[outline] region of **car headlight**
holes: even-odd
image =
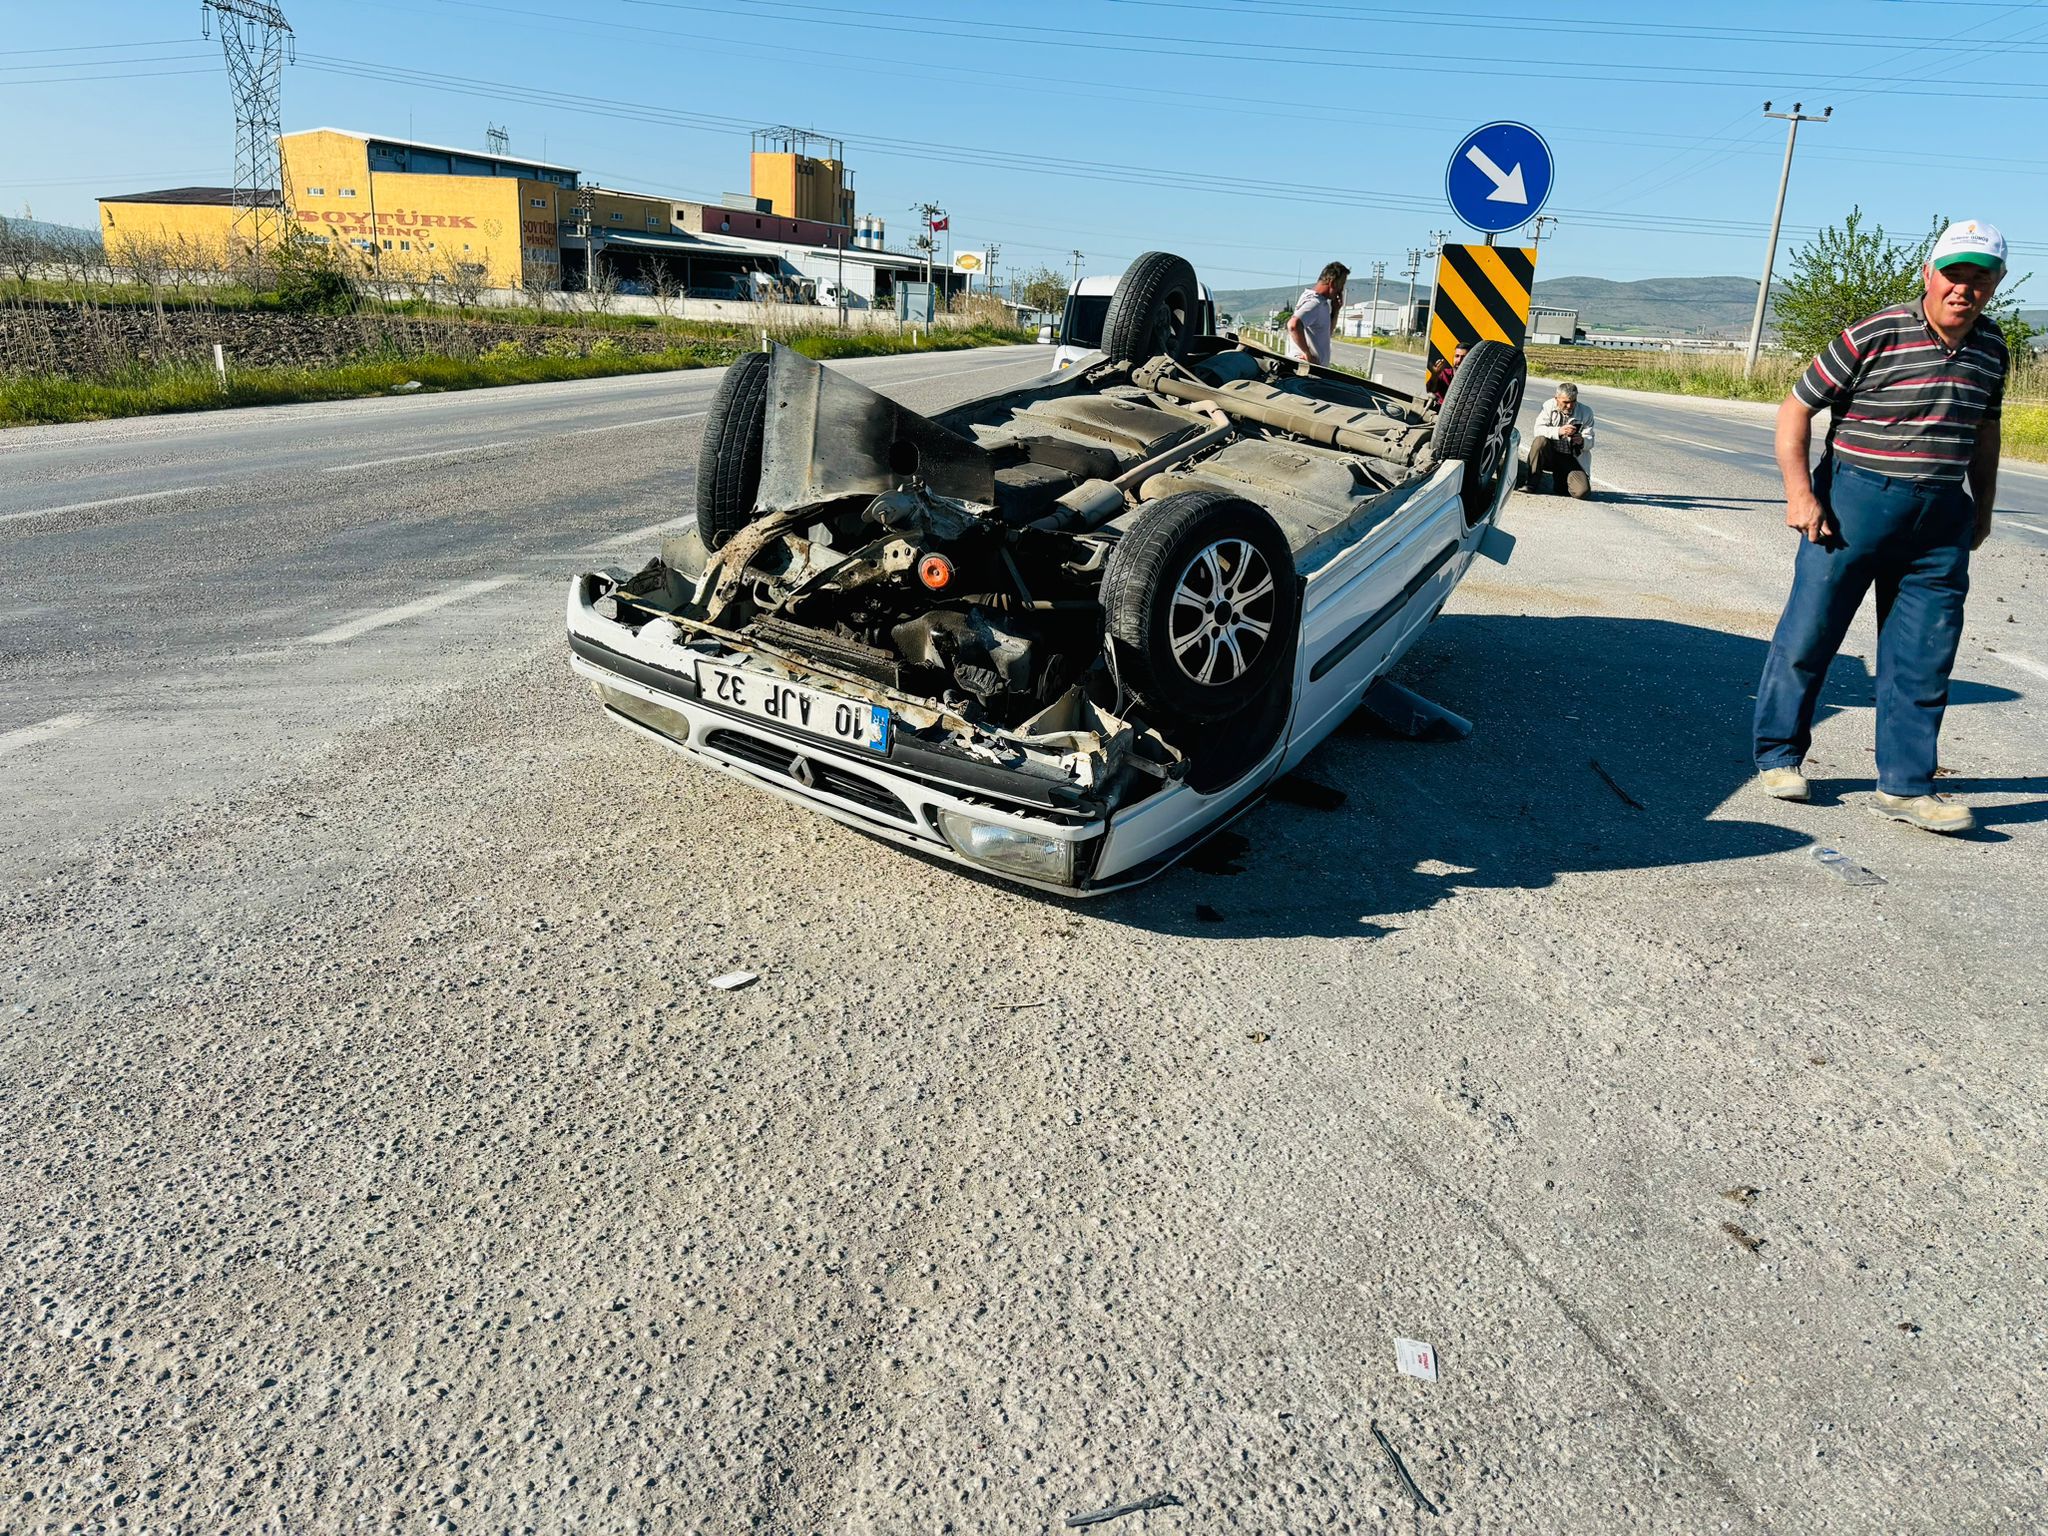
[[[992,870],[1049,883],[1067,885],[1074,883],[1076,844],[1072,840],[1047,836],[1038,832],[983,822],[950,810],[939,811],[939,822],[945,837],[963,857]]]

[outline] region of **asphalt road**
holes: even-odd
[[[913,859],[680,762],[603,723],[561,656],[561,580],[579,564],[635,559],[684,514],[708,374],[29,432],[0,440],[0,1146],[0,1491],[8,1528],[1032,1531],[1154,1492],[1181,1500],[1107,1531],[2017,1531],[2039,1525],[2044,1052],[2048,553],[2013,515],[1979,557],[1944,757],[1984,830],[1944,841],[1871,817],[1869,617],[1832,677],[1805,807],[1747,791],[1748,699],[1790,567],[1753,411],[1599,392],[1601,497],[1514,499],[1514,564],[1477,567],[1400,675],[1478,723],[1455,747],[1339,732],[1304,770],[1345,797],[1271,802],[1197,863],[1132,894],[1077,906],[1025,896]],[[873,361],[853,370],[926,407],[1037,367],[1032,353]],[[1438,1381],[1396,1374],[1396,1336],[1434,1347]],[[1849,884],[1813,857],[1826,845],[1885,882]]]

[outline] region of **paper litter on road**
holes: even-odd
[[[726,991],[735,990],[746,986],[758,980],[757,974],[745,971],[736,971],[712,978],[708,984],[713,988]]]
[[[1438,1380],[1437,1358],[1433,1347],[1420,1341],[1396,1337],[1397,1368],[1401,1373],[1429,1381]]]

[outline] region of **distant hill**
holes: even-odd
[[[1644,334],[1673,335],[1697,331],[1716,336],[1746,336],[1756,299],[1756,279],[1729,276],[1658,278],[1619,282],[1591,277],[1568,276],[1536,282],[1535,301],[1542,305],[1579,310],[1581,326],[1589,330],[1634,332]]]
[[[1242,318],[1262,318],[1283,305],[1290,305],[1308,284],[1304,283],[1266,288],[1238,290],[1215,290],[1212,295],[1218,311]],[[1369,279],[1365,295],[1370,296]]]
[[[97,243],[100,239],[99,231],[33,219],[6,217],[8,228],[24,231],[37,238],[68,243]]]
[[[1711,335],[1745,337],[1756,295],[1755,279],[1735,277],[1656,278],[1625,282],[1588,277],[1569,276],[1539,280],[1534,291],[1537,304],[1579,310],[1581,325],[1588,329],[1668,335],[1700,330]],[[1263,315],[1299,296],[1301,284],[1215,292],[1218,310],[1240,316]],[[1352,300],[1371,297],[1370,278],[1362,284],[1355,273],[1346,297]],[[1382,285],[1382,302],[1405,296],[1406,282],[1389,281]]]

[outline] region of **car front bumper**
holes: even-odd
[[[1092,814],[1049,805],[1045,779],[932,749],[897,730],[885,756],[781,729],[702,698],[694,666],[699,657],[734,665],[763,665],[739,648],[703,649],[710,641],[678,646],[671,635],[637,629],[596,612],[599,577],[584,574],[572,580],[565,610],[572,669],[592,684],[608,713],[622,726],[722,773],[889,842],[1010,882],[1062,896],[1095,895],[1137,884],[1167,867],[1253,797],[1206,797],[1177,784],[1165,786],[1127,810]]]

